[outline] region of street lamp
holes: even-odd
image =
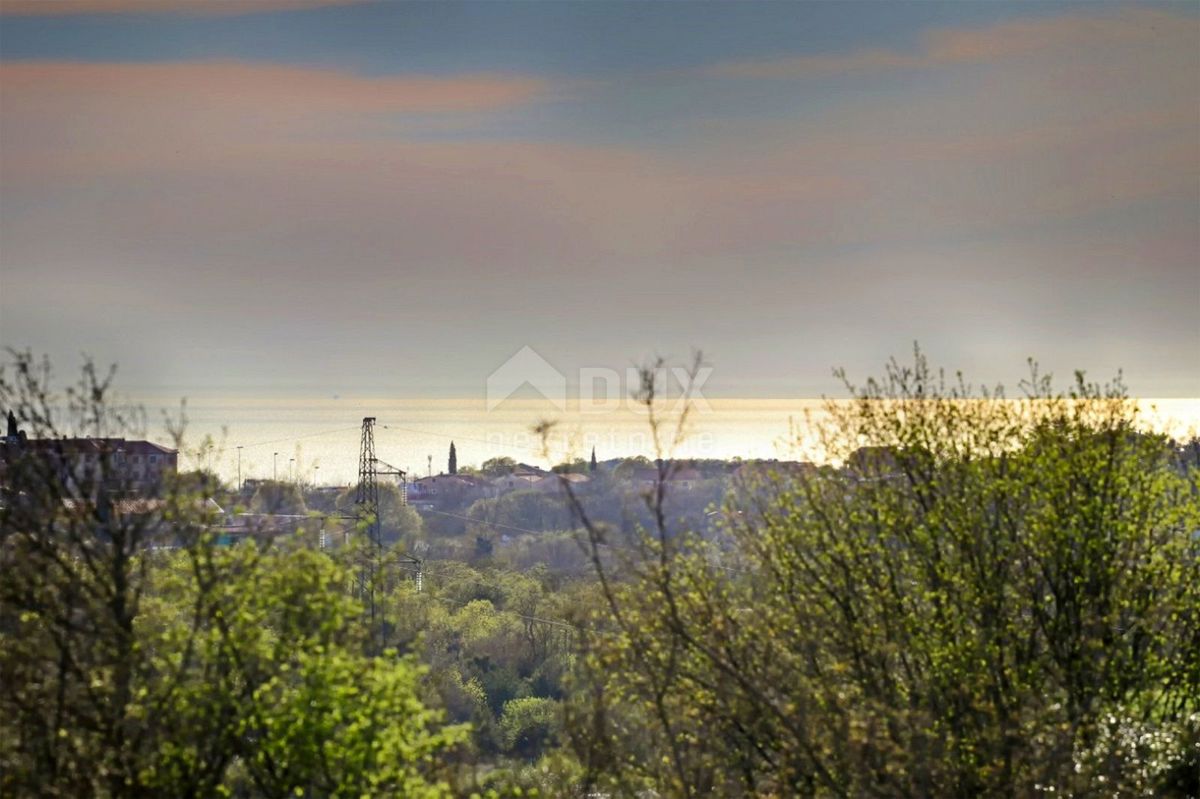
[[[277,482],[277,460],[278,452],[273,452],[273,482]]]
[[[295,474],[294,467],[295,459],[289,459],[289,480],[295,483]]]

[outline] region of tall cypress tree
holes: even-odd
[[[595,448],[593,445],[589,467],[589,471],[594,473],[597,469],[598,463],[597,465],[596,452]]]
[[[450,444],[448,466],[448,474],[457,474],[457,462],[456,449],[453,440]]]

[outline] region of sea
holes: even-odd
[[[483,399],[307,398],[227,398],[209,396],[189,399],[183,409],[180,469],[202,468],[217,472],[225,481],[271,478],[325,486],[349,485],[356,480],[364,418],[371,417],[376,458],[415,477],[446,472],[450,443],[454,442],[458,465],[477,466],[495,456],[542,467],[595,454],[599,461],[632,456],[689,458],[823,460],[815,430],[827,418],[824,399],[707,399],[684,408],[681,402],[664,402],[652,415],[632,401],[596,407],[572,402],[561,407],[540,398],[511,398],[490,409]],[[1143,426],[1183,440],[1200,432],[1200,399],[1139,399]],[[150,397],[139,402],[146,410],[147,438],[169,445],[182,412],[179,402]]]

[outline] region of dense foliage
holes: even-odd
[[[463,727],[446,727],[420,696],[421,665],[390,650],[371,650],[361,607],[354,595],[352,557],[336,558],[296,545],[216,547],[210,508],[190,480],[167,482],[153,498],[130,501],[110,452],[65,471],[41,452],[25,452],[7,459],[0,539],[0,794],[31,796],[350,796],[377,795],[432,796],[449,794],[441,754],[465,737]],[[57,439],[54,417],[66,415],[70,428],[100,439],[127,428],[131,417],[107,403],[107,382],[88,369],[81,384],[60,398],[47,394],[44,376],[28,358],[20,357],[12,374],[0,375],[0,401],[16,409],[35,439]]]
[[[136,502],[105,455],[83,472],[56,470],[43,454],[6,455],[0,513],[0,796],[422,796],[480,794],[723,796],[1184,796],[1200,794],[1200,505],[1196,450],[1145,432],[1122,388],[1078,381],[1063,395],[1036,374],[1020,400],[945,382],[918,357],[913,367],[892,366],[817,423],[829,465],[692,463],[686,490],[672,479],[683,465],[670,460],[564,464],[558,474],[590,474],[555,491],[521,490],[417,513],[385,486],[380,519],[388,550],[377,553],[353,530],[353,495],[270,482],[242,495],[206,474],[179,474]],[[56,438],[63,430],[100,439],[138,429],[140,418],[112,401],[107,379],[86,368],[81,383],[61,396],[48,393],[48,371],[21,354],[0,376],[0,407],[14,409],[32,439]],[[230,545],[220,526],[242,504],[250,511],[290,514],[289,522]],[[483,472],[506,475],[516,462],[497,458]],[[317,530],[338,545],[319,550]]]
[[[1136,429],[1136,410],[1119,385],[1104,388],[1079,380],[1067,396],[1052,395],[1049,382],[1035,376],[1023,401],[973,395],[965,385],[946,386],[919,356],[914,369],[892,365],[883,382],[870,382],[850,405],[831,404],[823,445],[849,466],[767,477],[730,498],[723,534],[705,539],[660,527],[643,538],[641,554],[605,583],[607,606],[598,618],[576,700],[577,750],[597,782],[623,793],[650,786],[665,795],[787,795],[828,796],[1195,795],[1200,789],[1200,512],[1195,473],[1182,471],[1167,441]]]

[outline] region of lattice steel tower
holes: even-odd
[[[402,562],[408,564],[406,568],[413,572],[417,591],[421,591],[423,586],[422,560],[410,555],[394,552],[385,557],[382,534],[379,487],[378,480],[380,475],[395,476],[400,484],[399,503],[407,505],[406,472],[378,459],[375,452],[374,430],[376,417],[363,417],[360,447],[359,474],[354,515],[361,529],[367,534],[368,546],[361,554],[359,588],[369,613],[373,630],[377,630],[382,644],[387,624],[383,616],[383,610],[376,602],[376,590],[389,591],[385,562]]]
[[[377,461],[375,453],[374,433],[375,417],[364,417],[362,425],[358,484],[356,494],[356,514],[360,520],[368,523],[367,531],[370,542],[376,547],[382,547],[381,534]]]

